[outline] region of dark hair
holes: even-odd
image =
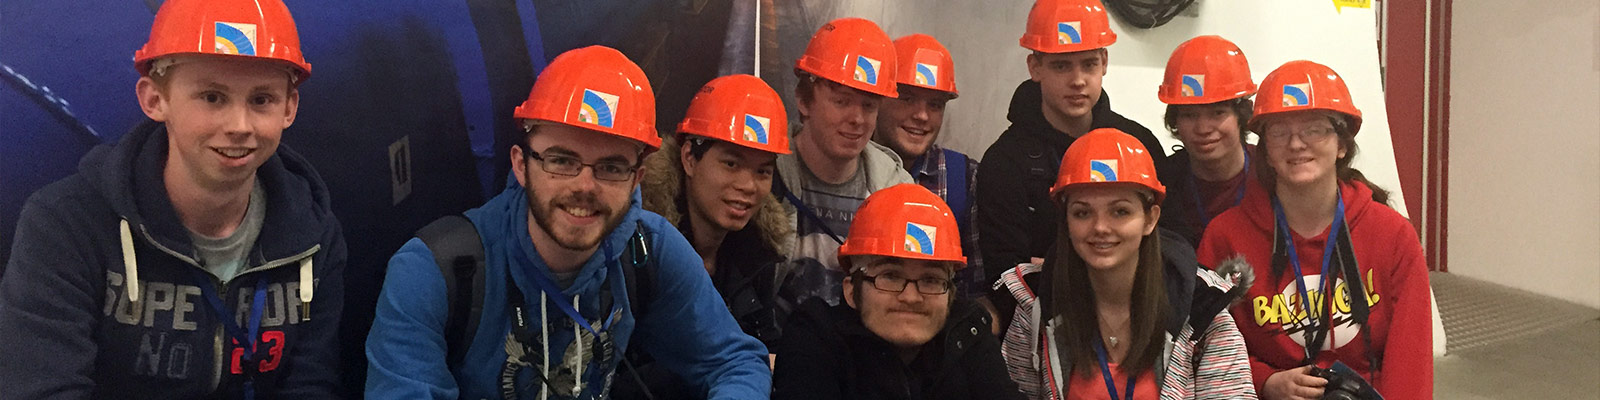
[[[1072,245],[1068,223],[1064,209],[1058,227],[1054,260],[1046,260],[1047,267],[1054,271],[1052,296],[1049,300],[1060,317],[1064,320],[1054,340],[1070,356],[1074,371],[1087,378],[1093,369],[1078,367],[1096,365],[1092,344],[1099,334],[1099,318],[1096,308],[1095,294],[1089,281],[1088,266]],[[1158,230],[1153,230],[1142,238],[1130,301],[1130,337],[1127,355],[1118,367],[1126,374],[1138,375],[1155,367],[1164,349],[1165,333],[1162,325],[1172,311],[1168,303],[1163,274],[1164,262],[1162,258]],[[1141,201],[1148,216],[1155,204],[1153,197],[1141,194]],[[1047,316],[1040,322],[1041,326],[1053,316]]]
[[[1249,132],[1248,122],[1253,116],[1253,101],[1247,97],[1241,97],[1241,98],[1226,100],[1220,102],[1204,104],[1207,105],[1220,104],[1225,103],[1234,113],[1237,120],[1239,136],[1241,143],[1245,141]],[[1181,108],[1193,106],[1191,105],[1168,104],[1164,112],[1163,121],[1167,129],[1177,138],[1177,132],[1176,125],[1177,113]]]
[[[1345,156],[1336,160],[1335,165],[1337,179],[1341,182],[1360,182],[1372,191],[1372,200],[1387,206],[1390,195],[1388,191],[1378,186],[1367,179],[1361,171],[1350,166],[1358,151],[1358,147],[1347,115],[1336,113],[1328,116],[1338,137],[1339,142],[1346,150]],[[1275,195],[1276,185],[1276,172],[1269,162],[1254,163],[1258,180],[1268,192]],[[1256,160],[1268,160],[1269,154],[1265,135],[1261,135],[1262,142],[1256,148]],[[1257,124],[1265,132],[1264,124]]]

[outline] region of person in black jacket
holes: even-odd
[[[298,85],[310,76],[289,11],[277,0],[170,0],[156,14],[149,42],[134,55],[137,101],[148,119],[113,144],[96,147],[81,159],[77,173],[31,194],[19,218],[14,245],[0,292],[0,398],[48,398],[335,398],[341,371],[337,335],[343,299],[342,280],[347,254],[341,227],[332,212],[328,189],[309,161],[279,143],[298,112]]]
[[[1027,58],[1030,79],[1020,84],[1013,97],[1007,119],[1013,123],[986,151],[977,178],[979,248],[984,257],[986,282],[996,282],[1000,274],[1034,258],[1042,257],[1055,239],[1059,211],[1047,198],[1062,156],[1075,139],[1096,128],[1115,128],[1137,138],[1150,152],[1159,171],[1168,163],[1160,143],[1149,129],[1112,111],[1109,98],[1101,86],[1109,60],[1106,48],[1117,40],[1099,0],[1038,0],[1030,13],[1021,45],[1033,51]],[[1011,310],[1014,306],[1011,294],[991,292],[987,298],[997,310]]]
[[[865,199],[852,224],[849,236],[839,252],[840,263],[850,272],[843,281],[844,304],[829,306],[817,298],[803,304],[788,322],[776,348],[773,399],[1022,399],[1022,394],[1007,375],[997,338],[985,332],[993,318],[974,302],[952,294],[954,273],[965,266],[958,229],[950,208],[935,194],[916,184],[900,184],[880,191]]]
[[[1164,211],[1159,225],[1180,235],[1192,246],[1197,246],[1206,227],[1213,218],[1238,204],[1244,198],[1245,188],[1257,181],[1250,169],[1253,146],[1246,143],[1247,123],[1253,114],[1251,96],[1257,91],[1245,56],[1235,44],[1219,36],[1207,35],[1191,39],[1179,45],[1169,58],[1163,83],[1158,91],[1158,98],[1167,105],[1164,120],[1166,128],[1184,144],[1171,155],[1165,169],[1157,171],[1170,193],[1161,204]]]

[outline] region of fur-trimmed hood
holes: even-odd
[[[679,208],[679,198],[684,195],[684,170],[680,159],[682,140],[677,137],[668,137],[664,142],[661,149],[646,157],[644,164],[645,172],[641,185],[644,209],[659,214],[681,231],[688,212]],[[773,253],[786,256],[789,252],[789,244],[794,242],[795,232],[777,198],[769,194],[759,205],[746,230],[752,230],[761,237],[761,242]]]

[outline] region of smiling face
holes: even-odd
[[[685,174],[688,204],[696,218],[702,219],[706,226],[714,226],[726,231],[737,231],[744,228],[752,218],[756,209],[770,195],[775,168],[776,154],[724,142],[712,140],[709,149],[698,158],[691,154],[691,146],[687,144],[681,146],[681,159]]]
[[[1312,111],[1271,116],[1263,122],[1261,144],[1267,152],[1267,161],[1276,174],[1276,184],[1294,186],[1332,184],[1337,178],[1337,161],[1346,156],[1347,150],[1338,137],[1329,113]]]
[[[832,82],[820,80],[814,84],[811,101],[798,101],[799,112],[805,117],[802,129],[796,140],[808,140],[828,158],[835,161],[846,161],[860,156],[876,127],[878,110],[883,97],[843,86]]]
[[[526,189],[530,218],[541,229],[529,229],[535,245],[554,244],[570,251],[585,251],[594,249],[602,238],[618,225],[629,209],[632,193],[642,175],[643,169],[634,170],[626,181],[611,181],[596,179],[594,167],[583,167],[576,176],[563,176],[547,172],[543,164],[560,158],[586,164],[604,164],[626,169],[639,165],[643,144],[629,139],[562,124],[547,123],[536,126],[536,133],[530,134],[525,145],[547,161],[542,162],[530,157],[522,146],[513,147],[511,152],[512,168],[518,181]]]
[[[1173,105],[1173,127],[1177,136],[1181,141],[1193,160],[1197,162],[1215,162],[1226,159],[1235,153],[1243,153],[1241,139],[1239,118],[1228,101],[1201,105]]]
[[[1077,120],[1090,117],[1090,113],[1101,95],[1103,78],[1106,73],[1108,54],[1104,48],[1086,51],[1067,53],[1038,53],[1028,56],[1027,60],[1029,73],[1032,80],[1040,83],[1045,112],[1064,120]]]
[[[885,100],[878,116],[877,131],[873,140],[892,149],[908,163],[924,155],[936,139],[941,129],[945,106],[950,99],[950,95],[944,92],[907,85],[899,87],[900,98]]]
[[[865,276],[875,277],[876,282],[857,282],[855,273],[847,277],[843,285],[844,297],[849,305],[858,310],[863,324],[877,336],[900,348],[909,348],[924,345],[941,331],[949,314],[950,292],[934,295],[920,293],[922,286],[937,281],[947,285],[953,274],[951,263],[883,257],[878,259],[863,269]],[[874,285],[889,286],[888,280],[902,279],[916,282],[907,284],[901,292],[893,292],[879,289]],[[876,257],[856,257],[862,259]]]
[[[298,92],[291,87],[289,71],[279,63],[216,57],[193,57],[167,69],[165,76],[158,78],[142,77],[136,86],[142,110],[152,119],[166,124],[168,139],[167,178],[187,180],[191,185],[206,188],[220,188],[249,182],[258,168],[275,153],[284,130],[294,122],[298,104]]]
[[[1141,243],[1145,236],[1152,234],[1160,215],[1160,206],[1152,205],[1147,208],[1139,190],[1125,185],[1095,184],[1072,188],[1066,199],[1065,216],[1073,248],[1089,268],[1096,270],[1107,270],[1120,267],[1135,268],[1138,262]]]

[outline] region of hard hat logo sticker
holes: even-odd
[[[1197,97],[1204,96],[1203,91],[1205,75],[1182,75],[1181,92],[1182,96],[1189,97]]]
[[[927,86],[937,86],[938,67],[934,65],[922,63],[916,63],[915,66],[914,83]]]
[[[928,255],[933,255],[935,251],[934,243],[937,232],[937,227],[909,222],[907,222],[905,240],[905,250],[910,252]]]
[[[879,70],[881,62],[868,57],[858,55],[853,76],[855,80],[871,85],[877,85],[879,76]]]
[[[1058,40],[1059,44],[1077,44],[1082,42],[1080,33],[1081,29],[1081,22],[1076,21],[1070,22],[1061,22],[1057,24],[1058,32]]]
[[[579,121],[607,128],[614,127],[614,117],[619,97],[614,95],[592,90],[585,89],[582,105],[579,111]]]
[[[1284,107],[1304,106],[1310,104],[1310,96],[1311,90],[1309,82],[1302,84],[1298,84],[1284,85],[1282,89],[1282,103]]]
[[[1114,159],[1108,159],[1106,160],[1090,160],[1089,164],[1090,174],[1090,181],[1095,182],[1114,182],[1119,180],[1116,173],[1118,160]]]
[[[214,53],[253,56],[257,55],[255,45],[257,30],[256,24],[240,23],[214,22]]]
[[[744,119],[743,140],[760,144],[768,144],[768,129],[770,125],[770,119],[753,115],[746,114]]]

